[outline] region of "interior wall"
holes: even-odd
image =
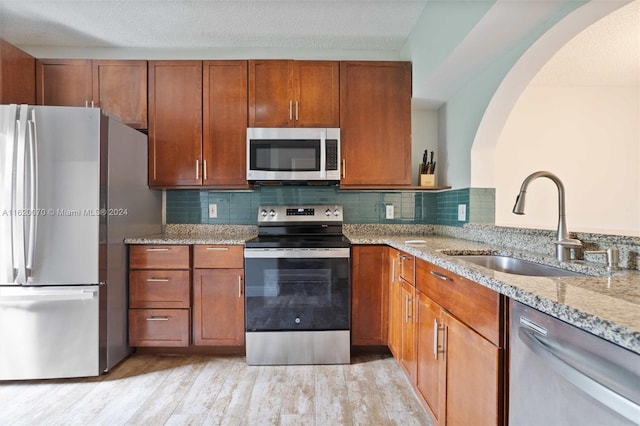
[[[640,1],[636,0],[588,28],[568,43],[544,66],[518,99],[497,141],[495,153],[496,225],[532,228],[555,229],[558,221],[557,190],[551,181],[545,179],[532,183],[528,192],[526,213],[523,217],[512,214],[511,210],[521,182],[528,174],[538,170],[549,170],[561,178],[566,189],[568,226],[570,231],[594,232],[619,235],[640,236],[640,36]]]
[[[434,158],[437,163],[438,153],[437,149],[438,145],[438,113],[436,109],[424,107],[419,107],[413,106],[411,122],[412,130],[412,185],[419,185],[419,165],[422,161],[422,157],[425,150],[435,151]]]

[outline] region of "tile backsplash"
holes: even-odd
[[[434,224],[454,226],[461,226],[471,220],[477,223],[493,223],[495,191],[491,189],[477,188],[437,191],[401,190],[342,190],[333,186],[263,186],[255,190],[237,191],[191,190],[167,190],[166,195],[166,222],[170,224],[229,224],[250,225],[256,223],[258,207],[262,205],[295,204],[339,204],[344,207],[344,223],[359,224]],[[466,204],[467,217],[465,221],[458,221],[458,204]],[[385,212],[385,205],[394,205],[394,219],[386,219]],[[217,218],[209,218],[209,204],[217,204]]]

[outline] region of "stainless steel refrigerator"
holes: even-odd
[[[130,353],[127,341],[127,253],[123,238],[159,232],[161,227],[161,194],[147,187],[147,137],[95,108],[1,105],[0,110],[0,380],[13,380],[95,376],[110,369]]]

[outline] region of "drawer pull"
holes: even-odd
[[[447,276],[442,274],[435,271],[430,271],[430,274],[442,280],[447,281],[453,281],[453,279]]]
[[[165,252],[169,251],[169,248],[147,248],[146,251],[149,252]]]
[[[149,282],[169,282],[169,279],[163,278],[147,278],[146,281]]]
[[[242,298],[242,277],[240,276],[238,276],[238,297],[241,298]]]
[[[206,250],[209,251],[227,251],[230,249],[227,247],[207,247]]]
[[[408,295],[405,295],[405,323],[409,323],[409,320],[413,319],[413,311],[410,316],[409,314],[410,302],[412,302],[412,298]]]
[[[146,321],[168,321],[170,317],[166,316],[152,316],[147,318],[146,317]]]

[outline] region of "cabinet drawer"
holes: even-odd
[[[403,280],[413,285],[415,281],[414,277],[415,275],[415,256],[407,254],[403,252],[399,252],[399,269],[400,267],[399,275]]]
[[[129,273],[130,296],[130,308],[189,308],[190,304],[190,272],[187,270],[134,270]]]
[[[194,268],[198,269],[213,268],[238,269],[244,268],[243,250],[243,246],[239,245],[194,245],[193,251],[194,259]]]
[[[189,256],[189,245],[130,245],[130,269],[190,269]]]
[[[189,309],[129,309],[129,345],[135,347],[151,347],[155,346],[162,347],[189,347]]]
[[[475,330],[497,346],[501,346],[501,299],[498,293],[479,284],[459,276],[449,271],[431,264],[419,258],[416,262],[416,286],[418,290],[439,304],[463,322]]]

